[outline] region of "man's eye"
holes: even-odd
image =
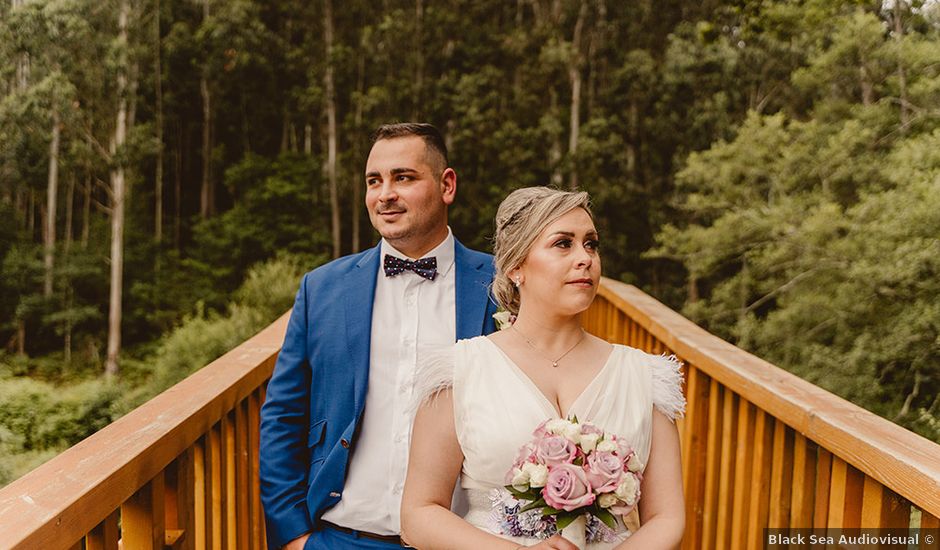
[[[406,175],[399,175],[396,179],[399,181],[408,181],[412,179],[414,179],[410,176]]]
[[[369,178],[371,179],[367,179],[366,182],[367,186],[372,186],[377,184],[379,180],[374,178]]]

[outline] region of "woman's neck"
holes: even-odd
[[[521,309],[513,326],[529,342],[541,349],[549,350],[555,348],[563,348],[582,338],[583,332],[580,314],[566,316],[538,315],[523,309]]]

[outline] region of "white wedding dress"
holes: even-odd
[[[457,342],[447,353],[435,352],[427,355],[416,377],[416,395],[423,399],[443,388],[452,387],[456,432],[464,457],[459,486],[465,489],[470,508],[464,519],[471,524],[520,544],[535,544],[539,539],[509,536],[501,531],[494,512],[495,490],[503,490],[506,475],[519,449],[532,438],[532,432],[543,421],[560,417],[556,408],[523,371],[489,338],[482,336]],[[683,413],[685,402],[681,389],[680,363],[673,357],[656,356],[623,345],[615,345],[606,363],[571,406],[568,414],[628,440],[642,463],[646,465],[650,451],[652,411],[654,406],[672,420]],[[589,550],[605,550],[615,546],[631,534],[621,525],[612,542],[587,544]]]

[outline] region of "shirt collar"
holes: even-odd
[[[437,260],[437,270],[439,275],[447,275],[450,270],[453,266],[455,261],[455,243],[451,228],[448,226],[447,230],[447,235],[444,240],[433,249],[422,256],[422,258],[434,256]],[[399,251],[384,239],[381,240],[380,257],[383,258],[387,253],[403,259],[408,258],[407,255]],[[384,270],[380,261],[379,271]]]

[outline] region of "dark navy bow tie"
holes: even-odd
[[[433,281],[437,274],[437,262],[436,257],[429,257],[416,260],[404,259],[387,254],[384,257],[384,271],[386,276],[389,277],[397,275],[404,271],[409,270],[426,279]]]

